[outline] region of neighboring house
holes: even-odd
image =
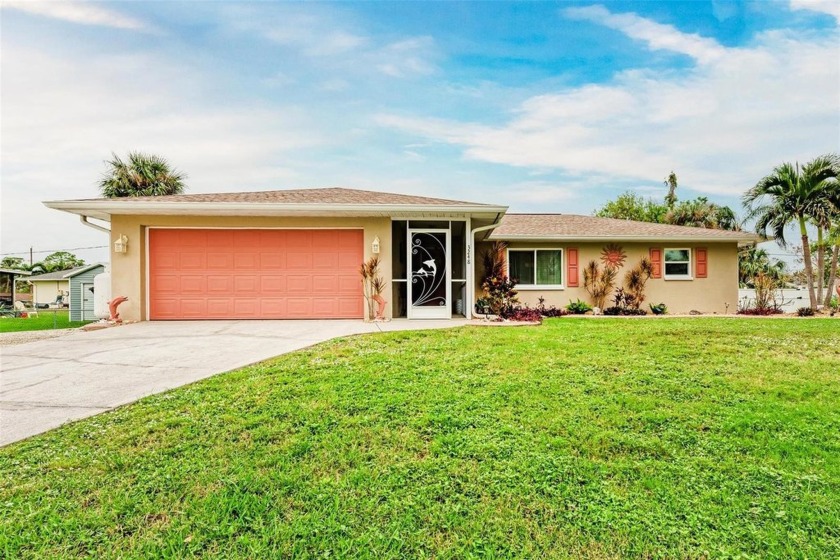
[[[22,294],[17,292],[16,288],[16,284],[20,277],[30,276],[31,272],[15,269],[8,269],[2,268],[0,271],[0,304],[7,306],[12,306],[15,301],[30,301],[32,294]]]
[[[69,296],[69,280],[65,275],[77,269],[72,269],[30,276],[26,281],[32,285],[32,301],[38,306],[45,306],[51,304],[55,304],[59,298],[63,298],[65,303],[69,303],[66,296]]]
[[[59,296],[64,296],[64,301],[69,304],[69,319],[73,321],[92,320],[96,319],[93,313],[93,278],[105,270],[104,264],[95,263],[76,268],[33,276],[26,279],[33,285],[33,301],[38,305],[55,303]]]
[[[645,255],[653,260],[656,274],[648,283],[648,302],[665,302],[673,313],[695,310],[713,313],[735,312],[738,299],[737,246],[757,241],[752,234],[558,214],[507,214],[507,206],[337,188],[81,200],[45,202],[48,207],[111,223],[111,249],[123,249],[111,255],[112,295],[130,298],[119,309],[126,320],[265,318],[362,318],[366,312],[358,267],[378,249],[391,317],[448,318],[461,313],[469,317],[481,290],[481,254],[493,240],[507,240],[510,274],[519,277],[520,300],[533,305],[542,296],[547,304],[564,305],[570,300],[589,298],[583,287],[583,267],[589,260],[599,260],[608,244],[617,244],[626,255],[625,269]]]

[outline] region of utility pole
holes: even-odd
[[[30,247],[30,268],[33,264],[33,249],[34,248]]]

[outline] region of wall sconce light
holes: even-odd
[[[380,252],[380,240],[378,236],[376,236],[372,242],[372,244],[371,249],[373,254],[379,254]]]
[[[126,253],[127,251],[128,238],[124,235],[120,235],[118,239],[114,243],[114,253]]]

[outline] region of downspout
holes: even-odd
[[[111,231],[106,228],[93,223],[89,221],[89,217],[84,215],[80,215],[80,219],[81,223],[87,226],[102,232],[107,233],[110,235]]]
[[[499,226],[502,213],[497,213],[493,223],[489,225],[475,228],[470,231],[470,243],[468,249],[468,253],[471,263],[467,271],[467,304],[465,311],[467,319],[471,319],[475,303],[474,292],[475,292],[474,279],[475,261],[476,257],[474,249],[475,245],[475,234],[481,232],[493,229]]]

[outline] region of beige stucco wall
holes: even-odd
[[[642,307],[649,312],[648,304],[662,302],[668,305],[668,313],[687,313],[693,309],[704,313],[731,314],[737,312],[738,288],[738,260],[736,243],[694,243],[676,242],[662,244],[640,243],[618,243],[628,255],[625,264],[619,272],[616,287],[623,285],[624,274],[654,247],[666,248],[691,248],[694,255],[694,249],[699,247],[708,249],[708,273],[706,278],[695,278],[691,280],[671,280],[651,278],[646,285],[646,300]],[[537,304],[540,296],[544,297],[546,305],[564,307],[571,301],[580,299],[591,304],[591,298],[583,286],[583,268],[591,259],[600,263],[601,252],[606,243],[550,243],[510,242],[509,248],[575,248],[579,249],[580,287],[557,290],[519,290],[520,302],[533,306]],[[481,297],[483,292],[480,286],[483,270],[481,257],[490,245],[489,243],[478,243],[475,262],[476,298]],[[564,283],[567,283],[565,265],[564,260]],[[608,297],[607,306],[611,306],[612,302]]]
[[[33,301],[39,304],[47,304],[54,303],[59,295],[69,295],[69,280],[55,280],[53,281],[42,281],[32,282],[33,294]]]
[[[301,218],[167,216],[113,215],[111,222],[111,252],[112,296],[125,295],[130,299],[119,308],[123,319],[131,321],[146,320],[146,230],[151,227],[274,228],[362,228],[364,232],[364,243],[365,259],[372,257],[371,244],[377,235],[380,240],[380,270],[387,283],[384,295],[386,300],[391,301],[391,218]],[[128,236],[128,249],[126,253],[113,253],[113,244],[120,235]],[[360,276],[359,297],[363,297]],[[387,305],[387,315],[390,316],[391,306]]]

